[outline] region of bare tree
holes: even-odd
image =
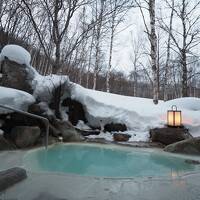
[[[195,47],[200,43],[199,37],[200,29],[199,30],[200,15],[198,14],[198,10],[200,5],[200,1],[195,1],[197,2],[187,0],[183,0],[176,2],[175,0],[171,0],[171,1],[166,0],[168,7],[173,10],[173,12],[177,19],[178,19],[180,23],[179,22],[180,29],[176,27],[177,28],[172,28],[163,21],[162,22],[161,27],[168,33],[169,33],[173,42],[171,48],[179,55],[180,61],[182,78],[181,79],[182,84],[181,82],[182,87],[181,92],[182,97],[184,97],[188,96],[188,69],[187,64],[188,66],[187,59],[188,55],[193,54],[192,52]]]
[[[62,42],[65,36],[68,35],[70,26],[71,25],[71,21],[74,16],[79,8],[83,6],[88,4],[88,0],[74,0],[70,1],[56,0],[51,1],[45,0],[32,0],[31,2],[26,0],[21,0],[22,5],[25,12],[29,18],[36,33],[46,56],[50,56],[48,52],[49,46],[49,41],[53,40],[54,48],[54,53],[55,61],[53,65],[53,73],[58,73],[60,69],[61,65],[61,48]],[[47,35],[42,35],[40,27],[41,22],[45,17],[48,24],[47,32],[48,31]],[[78,36],[74,44],[71,49],[67,54],[68,56],[73,51],[80,42],[82,37]],[[40,11],[43,14],[41,19],[39,20],[37,16]]]
[[[130,57],[131,60],[133,65],[133,70],[130,75],[132,80],[133,77],[134,86],[133,84],[133,96],[137,96],[138,92],[138,83],[139,69],[140,71],[139,66],[142,64],[140,64],[143,53],[142,48],[143,50],[143,41],[141,35],[140,37],[141,33],[139,31],[137,35],[137,36],[133,41],[133,35],[131,31],[131,37],[132,41],[131,46],[132,44],[132,51]]]
[[[108,67],[106,77],[106,91],[109,92],[110,92],[110,86],[109,82],[110,78],[110,71],[112,67],[112,57],[114,41],[115,33],[118,26],[122,21],[123,23],[124,17],[128,11],[131,7],[132,5],[132,1],[130,0],[109,0],[109,7],[111,11],[110,24],[110,33],[111,31],[110,38],[109,56]]]
[[[140,0],[138,1],[136,0],[136,3],[140,10],[143,20],[145,27],[146,33],[147,33],[150,44],[150,51],[151,63],[153,86],[153,101],[156,105],[158,102],[158,98],[159,94],[158,85],[159,79],[158,81],[157,55],[157,44],[156,25],[155,6],[155,0],[144,0],[142,3]],[[147,10],[149,14],[150,24],[150,28],[148,27],[147,22],[143,9],[145,9]]]

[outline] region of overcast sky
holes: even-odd
[[[140,13],[135,9],[131,9],[126,17],[124,22],[119,26],[116,32],[118,32],[115,39],[113,54],[113,60],[112,65],[114,69],[119,70],[123,70],[127,75],[132,69],[133,71],[133,67],[130,56],[132,51],[132,42],[133,38],[137,38],[138,32],[139,32],[145,36],[143,22],[141,18]]]

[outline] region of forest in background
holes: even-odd
[[[183,0],[179,1],[175,0],[163,0],[158,2],[163,5],[159,7],[155,0],[56,0],[52,1],[44,0],[34,0],[6,1],[2,0],[0,6],[0,40],[1,48],[7,44],[18,44],[28,49],[32,57],[32,64],[42,76],[54,73],[68,75],[71,81],[82,85],[87,88],[110,92],[124,95],[153,98],[156,104],[157,98],[166,100],[184,96],[191,96],[200,97],[199,69],[200,65],[198,51],[200,40],[200,32],[199,25],[200,15],[198,14],[200,2],[196,1]],[[132,69],[128,75],[122,70],[118,72],[112,64],[112,56],[118,28],[122,23],[126,23],[126,15],[131,12],[138,12],[143,23],[143,30],[134,36],[130,44],[132,48],[132,52],[130,56],[132,63],[130,67]]]

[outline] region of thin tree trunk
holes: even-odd
[[[106,91],[109,92],[110,92],[110,73],[112,65],[112,55],[113,47],[114,33],[114,20],[113,20],[111,35],[110,43],[110,47],[109,60],[107,73],[106,80]]]
[[[106,91],[109,92],[110,92],[110,73],[112,66],[112,61],[113,45],[114,36],[115,26],[116,10],[116,1],[114,1],[114,10],[112,14],[111,29],[110,45],[109,57],[109,61],[108,66],[106,77]],[[110,5],[112,5],[112,1],[110,1]]]
[[[103,15],[104,4],[104,0],[101,0],[101,8],[99,16],[99,23],[97,24],[97,28],[96,35],[97,33],[96,40],[96,47],[95,62],[94,72],[93,79],[93,90],[96,90],[97,76],[97,75],[99,68],[99,63],[100,57],[99,59],[100,55],[99,56],[100,52],[100,42],[101,34]]]
[[[60,45],[59,41],[56,45],[55,60],[55,62],[53,66],[52,72],[53,74],[57,74],[60,68]]]
[[[157,39],[155,27],[155,0],[149,0],[149,4],[150,22],[150,28],[151,30],[150,35],[151,53],[151,61],[153,77],[153,100],[154,104],[158,104],[158,96],[159,94],[158,87],[157,64]]]
[[[89,61],[87,70],[86,81],[86,88],[89,88],[89,78],[91,65],[92,53],[93,48],[94,36],[94,28],[93,31],[91,43],[89,57]]]
[[[182,17],[183,34],[183,46],[181,52],[181,57],[182,73],[182,87],[181,94],[182,92],[181,96],[183,97],[187,97],[188,95],[187,80],[188,82],[187,77],[187,64],[186,47],[186,40],[187,36],[186,25],[185,19],[186,21],[185,11],[186,13],[186,4],[185,0],[183,0],[183,5],[181,13]]]
[[[164,95],[164,101],[167,101],[168,99],[168,90],[167,85],[168,87],[168,78],[169,68],[170,54],[171,42],[171,38],[172,26],[173,22],[174,8],[173,10],[174,6],[174,0],[172,2],[172,8],[170,18],[170,23],[169,32],[167,44],[167,55],[165,67],[164,85],[163,89]]]
[[[187,65],[186,58],[186,54],[184,50],[182,50],[182,64],[181,62],[182,66],[182,97],[187,97],[188,95],[188,91],[187,76]]]

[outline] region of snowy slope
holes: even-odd
[[[100,126],[100,123],[105,123],[116,122],[125,123],[129,129],[128,133],[132,135],[131,140],[138,141],[144,141],[148,140],[149,134],[149,129],[151,128],[163,126],[166,122],[167,110],[171,109],[171,105],[175,105],[182,110],[183,123],[186,127],[190,128],[190,132],[195,136],[200,135],[200,132],[197,131],[200,130],[200,98],[182,98],[164,102],[160,100],[158,105],[154,105],[152,99],[141,98],[124,96],[86,89],[79,85],[75,84],[72,91],[72,98],[76,100],[81,102],[86,107],[87,115],[90,124],[94,126]],[[106,137],[110,140],[109,136]],[[102,120],[102,122],[99,121]]]
[[[1,105],[13,107],[13,108],[23,110],[27,110],[28,106],[33,103],[35,102],[35,98],[31,95],[23,91],[10,88],[2,87],[0,85],[0,103]],[[11,112],[6,110],[5,110],[1,108],[0,109],[0,114],[5,113]]]

